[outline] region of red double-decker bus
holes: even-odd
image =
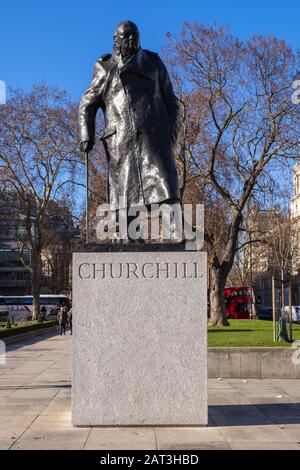
[[[249,319],[251,313],[252,291],[251,287],[247,286],[237,286],[233,287],[225,287],[225,296],[227,319]]]

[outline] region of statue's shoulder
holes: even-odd
[[[102,75],[106,73],[107,73],[107,64],[111,63],[110,62],[111,54],[104,54],[98,58],[94,66],[94,76],[97,75]]]
[[[150,63],[158,67],[161,67],[163,62],[158,53],[144,49],[143,48],[144,57],[146,60],[146,62]]]
[[[152,59],[157,60],[159,57],[158,53],[152,51],[146,50],[148,49],[143,49],[143,53],[150,59]]]
[[[109,63],[109,61],[112,56],[112,54],[103,54],[103,55],[99,57],[95,64],[95,70],[99,70],[104,69],[102,68],[106,66],[105,65]]]
[[[112,56],[112,54],[106,53],[108,54],[103,54],[103,55],[99,57],[98,61],[101,62],[107,62]]]

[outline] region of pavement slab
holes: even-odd
[[[216,447],[220,446],[220,448],[229,447],[224,437],[219,429],[211,427],[205,428],[193,428],[195,427],[179,428],[167,427],[165,428],[155,428],[157,447],[160,450],[167,450],[184,448],[185,449],[197,449],[201,446],[205,446],[206,445]]]
[[[237,450],[241,449],[250,450],[271,449],[300,450],[300,379],[294,379],[222,379],[208,379],[209,427],[73,427],[71,421],[71,336],[60,337],[54,334],[27,339],[17,344],[7,345],[7,365],[0,365],[0,449],[41,449],[70,449],[103,450],[123,449],[166,450]]]
[[[156,446],[155,433],[153,428],[141,427],[133,428],[135,427],[124,427],[120,428],[92,428],[84,448],[86,450],[128,450],[132,449],[141,450],[155,450]]]

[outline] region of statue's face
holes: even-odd
[[[132,56],[138,51],[139,47],[139,39],[138,32],[133,28],[125,24],[121,24],[117,29],[115,35],[114,34],[115,47],[119,50],[123,60],[129,59]]]

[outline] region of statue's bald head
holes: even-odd
[[[114,44],[115,48],[119,51],[123,59],[123,60],[127,60],[139,50],[140,46],[140,37],[138,28],[131,20],[126,20],[119,23],[114,34]]]

